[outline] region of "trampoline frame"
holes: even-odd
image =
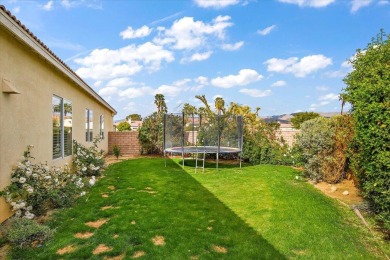
[[[219,166],[219,154],[237,153],[238,155],[240,169],[242,166],[241,154],[243,150],[243,121],[242,116],[234,116],[237,120],[237,130],[239,134],[238,139],[239,147],[233,147],[221,146],[221,142],[220,119],[222,116],[218,115],[214,115],[217,119],[217,126],[219,130],[217,132],[217,146],[200,146],[196,145],[192,146],[184,146],[185,134],[185,114],[181,112],[182,121],[181,142],[181,146],[171,147],[166,148],[166,124],[168,116],[181,115],[179,114],[164,114],[163,137],[163,147],[165,167],[166,167],[166,161],[167,153],[176,154],[182,154],[182,165],[184,169],[184,154],[196,154],[196,163],[195,172],[198,167],[198,160],[199,154],[203,154],[203,171],[204,171],[205,154],[216,154],[216,170]],[[195,119],[194,114],[191,114],[190,117],[192,117],[192,131],[193,144],[194,142],[194,131],[195,133],[194,124],[195,126],[194,119]],[[199,126],[201,126],[202,118],[199,114]]]

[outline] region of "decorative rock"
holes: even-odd
[[[345,191],[341,194],[345,195],[349,195],[349,192],[347,191]]]
[[[337,187],[335,186],[331,186],[331,188],[330,188],[332,192],[333,192],[337,191]]]

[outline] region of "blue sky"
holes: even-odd
[[[145,117],[155,111],[154,94],[163,93],[170,113],[180,111],[183,104],[188,103],[199,107],[200,103],[194,96],[205,94],[211,104],[216,97],[223,97],[226,103],[234,102],[256,108],[261,107],[260,115],[265,116],[305,111],[332,112],[340,111],[339,93],[344,87],[343,78],[352,68],[346,61],[354,55],[356,49],[365,47],[381,28],[390,34],[390,0],[200,0],[184,1],[142,0],[124,1],[76,0],[38,1],[16,0],[0,0],[12,13],[118,111],[117,120],[135,112]]]

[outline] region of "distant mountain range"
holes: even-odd
[[[288,124],[291,122],[291,118],[297,113],[293,113],[291,114],[276,115],[270,116],[266,116],[262,117],[266,122],[270,122],[277,121],[283,124]],[[318,112],[321,116],[329,118],[340,114],[339,112]]]

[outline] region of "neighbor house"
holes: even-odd
[[[36,162],[47,163],[52,166],[61,166],[67,163],[71,163],[72,155],[72,139],[88,146],[92,144],[93,138],[98,136],[104,139],[99,144],[100,148],[107,151],[108,147],[107,132],[113,130],[113,117],[117,111],[103,99],[45,45],[12,15],[5,7],[0,5],[0,84],[1,88],[0,101],[0,191],[9,185],[12,169],[20,160],[28,145],[33,145],[32,154]],[[0,223],[9,217],[11,213],[7,204],[4,199],[0,197]]]

